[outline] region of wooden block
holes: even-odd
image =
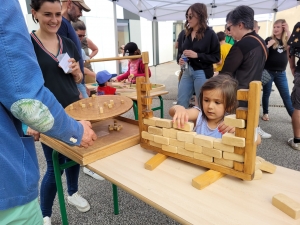
[[[213,148],[213,143],[215,138],[213,137],[202,135],[199,134],[195,136],[194,139],[194,144],[205,147],[212,148]]]
[[[142,138],[152,141],[154,141],[154,135],[152,134],[147,133],[149,132],[143,131],[142,132]]]
[[[276,170],[276,166],[273,164],[267,161],[263,161],[263,163],[262,161],[259,168],[261,168],[259,169],[265,172],[272,173],[274,173]]]
[[[206,155],[217,158],[221,159],[222,157],[222,152],[221,150],[210,148],[204,147],[202,148],[202,152],[205,156]]]
[[[96,97],[95,93],[94,95],[93,93],[92,98],[95,99]]]
[[[242,155],[234,154],[236,153],[223,152],[223,158],[226,159],[235,161],[240,162],[244,162],[244,156]]]
[[[185,148],[185,142],[179,141],[177,139],[169,138],[169,143],[171,146],[182,147],[180,148]]]
[[[152,146],[162,149],[162,144],[156,143],[153,141],[149,141],[149,144]]]
[[[186,142],[191,143],[195,142],[194,141],[194,138],[197,133],[196,132],[192,132],[178,131],[177,134],[177,140]]]
[[[119,131],[124,127],[122,125],[118,125],[117,127],[117,131]]]
[[[245,128],[245,124],[246,124],[245,120],[240,119],[236,119],[236,115],[234,114],[232,115],[228,115],[224,117],[224,121],[225,125],[235,127],[241,128]]]
[[[266,160],[259,156],[256,156],[256,161],[259,161],[262,162]]]
[[[169,128],[162,128],[163,130],[163,136],[170,138],[177,139],[177,134],[178,130],[171,128],[167,129]]]
[[[110,100],[110,104],[113,105],[114,105],[114,101],[112,100]]]
[[[245,138],[237,137],[233,134],[229,133],[225,133],[222,137],[222,143],[224,144],[240,147],[245,147]]]
[[[156,121],[155,126],[160,127],[168,128],[172,128],[172,120],[166,119],[162,119],[158,118]]]
[[[149,170],[153,170],[154,169],[164,161],[167,157],[167,156],[159,153],[154,156],[144,164],[145,169]]]
[[[183,148],[179,147],[177,148],[178,154],[193,158],[194,158],[194,152],[186,150]]]
[[[234,162],[233,166],[234,164],[234,170],[240,171],[243,172],[244,170],[244,164],[243,163],[235,162]]]
[[[173,153],[178,153],[178,147],[169,145],[162,145],[162,150],[167,151]]]
[[[112,104],[108,104],[108,108],[112,108],[114,106]]]
[[[148,128],[148,132],[151,134],[158,135],[162,136],[163,132],[162,128],[155,127],[153,126],[149,126]]]
[[[259,170],[261,163],[261,162],[256,160],[255,165],[255,171],[258,170]]]
[[[121,104],[124,104],[124,100],[121,100]]]
[[[245,155],[245,148],[243,147],[234,147],[234,153],[237,154],[241,155]]]
[[[103,105],[106,106],[108,105],[107,102],[104,102]]]
[[[189,143],[185,142],[184,148],[189,151],[197,152],[198,153],[202,153],[202,146],[196,145],[192,143]]]
[[[283,194],[280,193],[273,196],[272,201],[272,203],[275,207],[279,209],[294,219],[296,219],[296,220],[300,218],[300,203],[295,201],[287,196]]]
[[[228,160],[224,159],[214,158],[214,163],[225,166],[231,168],[233,168],[233,162],[235,161],[231,160]]]
[[[85,104],[81,104],[81,107],[84,108],[87,106]]]
[[[164,137],[162,136],[154,135],[154,142],[165,145],[169,145],[169,138]]]
[[[210,170],[206,172],[197,177],[192,180],[192,186],[200,190],[204,189],[204,188],[213,183],[219,179],[226,175],[226,174],[217,171],[211,170]]]
[[[113,125],[109,125],[108,128],[109,131],[113,131],[114,130]]]
[[[101,115],[103,112],[103,108],[101,107],[99,107],[99,111]]]
[[[194,123],[190,122],[186,122],[183,127],[181,127],[179,128],[177,122],[175,122],[177,121],[173,122],[173,128],[175,128],[180,130],[189,131],[189,132],[193,131],[194,125]]]
[[[194,152],[194,158],[200,160],[208,162],[213,162],[213,157],[205,155],[200,153]]]
[[[247,120],[248,110],[248,108],[244,107],[238,107],[236,110],[236,118],[239,119]]]
[[[156,120],[160,118],[154,117],[151,118],[143,119],[143,123],[147,125],[154,126],[155,126]]]
[[[239,89],[237,92],[237,100],[242,101],[248,101],[248,95],[249,89]]]
[[[259,169],[257,169],[256,171],[255,169],[254,176],[253,180],[258,180],[262,178],[262,171]]]
[[[91,107],[94,105],[90,102],[89,105]]]
[[[213,144],[213,148],[216,149],[217,149],[228,152],[234,152],[234,146],[227,145],[222,143],[222,139],[220,138],[216,138],[215,140],[214,138]]]
[[[243,128],[235,128],[235,136],[237,137],[241,137],[246,138],[247,132],[247,130]]]

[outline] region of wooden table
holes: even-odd
[[[174,219],[183,224],[194,224],[247,225],[282,225],[287,224],[300,225],[300,220],[294,220],[271,204],[271,199],[275,194],[282,193],[294,199],[295,201],[300,202],[300,172],[277,166],[277,171],[273,174],[264,173],[262,180],[244,181],[228,176],[222,178],[213,184],[200,191],[191,186],[192,179],[206,171],[206,169],[184,162],[171,158],[167,159],[153,171],[144,169],[144,163],[156,154],[144,149],[137,145],[87,165],[89,169],[97,173],[113,183]]]

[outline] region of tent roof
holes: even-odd
[[[120,6],[146,19],[151,20],[156,17],[157,21],[178,20],[185,20],[185,13],[188,7],[193,4],[199,2],[199,0],[118,0],[117,3]],[[209,18],[222,18],[226,17],[227,13],[236,7],[240,5],[247,5],[253,8],[256,15],[260,14],[273,13],[277,11],[281,11],[287,9],[297,6],[299,1],[295,0],[203,0],[200,2],[206,4],[208,11]]]

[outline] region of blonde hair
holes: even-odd
[[[287,40],[288,42],[287,32],[284,30],[281,35],[281,38],[280,38],[283,44],[284,49],[286,50],[287,48]],[[279,42],[273,33],[271,37],[275,42],[273,46],[273,50],[274,49],[278,48],[279,44]],[[274,24],[274,25],[279,23],[284,24],[282,23],[286,23],[285,19],[279,19],[275,21]]]

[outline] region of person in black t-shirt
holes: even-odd
[[[182,45],[185,38],[185,30],[182,30],[179,34],[177,40],[177,50],[178,48],[177,57],[177,62],[179,65],[179,60],[181,56],[182,52]]]
[[[216,34],[207,24],[207,10],[206,5],[199,3],[195,3],[188,8],[186,12],[185,35],[186,37],[182,46],[183,53],[188,59],[188,68],[186,68],[179,83],[178,92],[177,104],[182,106],[188,108],[190,99],[195,90],[196,95],[196,99],[198,99],[200,94],[200,89],[207,79],[213,76],[213,63],[220,62],[220,45]],[[178,62],[182,67],[185,63],[184,61],[181,57]]]
[[[273,80],[279,92],[288,113],[292,117],[294,109],[292,105],[286,74],[285,70],[288,62],[287,51],[286,53],[287,45],[287,41],[290,35],[290,33],[288,25],[284,19],[279,19],[274,22],[273,28],[273,32],[272,36],[267,38],[265,41],[269,50],[269,55],[267,60],[265,64],[265,68],[271,76],[271,80],[263,86],[263,94],[262,99],[263,113],[262,120],[267,121],[269,120],[268,109],[269,101],[269,97],[271,93],[272,86]]]

